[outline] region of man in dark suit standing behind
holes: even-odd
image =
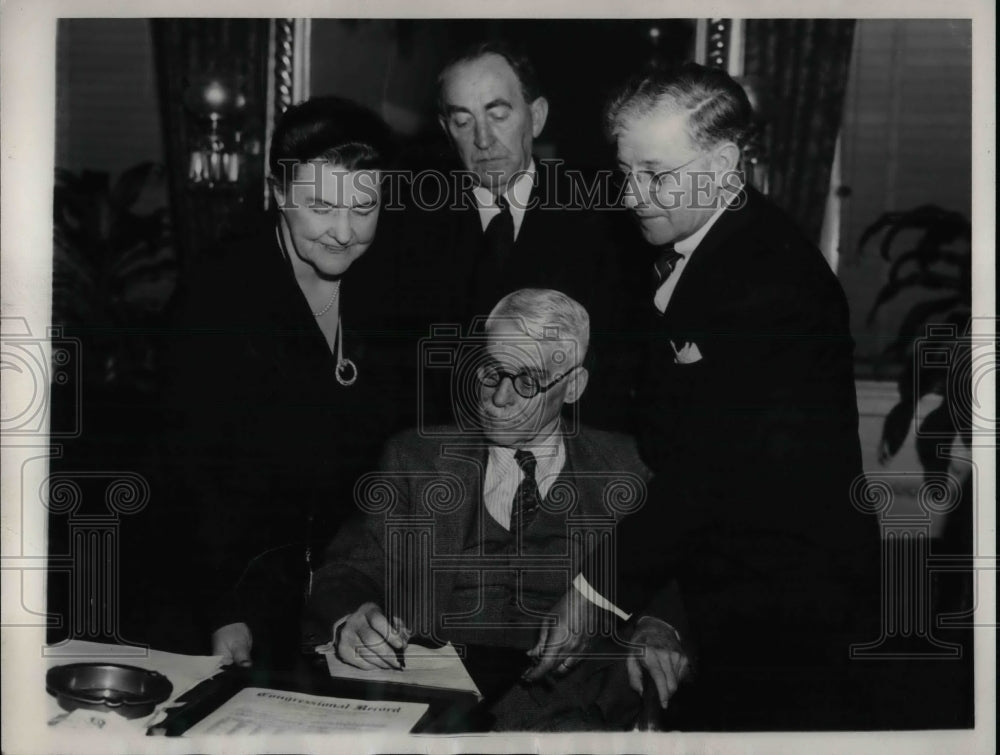
[[[635,297],[629,295],[628,277],[608,213],[596,210],[606,197],[594,193],[581,174],[568,172],[560,161],[536,161],[532,150],[548,119],[549,106],[531,62],[521,51],[505,42],[485,42],[469,48],[445,67],[438,79],[438,119],[464,170],[453,171],[442,183],[423,177],[412,186],[411,261],[408,279],[420,329],[435,323],[469,323],[475,316],[485,316],[498,299],[516,289],[529,287],[558,289],[580,302],[591,315],[593,346],[590,358],[596,401],[585,404],[582,415],[587,423],[611,429],[626,429],[629,381],[634,371],[626,365],[635,349],[617,349],[617,342],[631,330],[628,321]]]
[[[656,475],[646,507],[625,519],[617,531],[617,575],[608,581],[595,558],[578,580],[628,613],[669,577],[677,577],[698,650],[693,685],[677,699],[675,726],[696,729],[799,729],[853,726],[862,718],[855,674],[865,663],[850,660],[849,644],[877,639],[871,595],[879,586],[877,521],[852,505],[852,489],[862,472],[846,297],[818,250],[783,213],[742,180],[737,170],[753,113],[744,91],[724,72],[688,63],[676,70],[651,73],[632,80],[609,107],[608,122],[624,177],[624,203],[657,253],[648,308],[648,361],[640,394],[642,455]],[[582,647],[584,638],[544,653],[539,674]],[[643,664],[656,671],[649,654]]]

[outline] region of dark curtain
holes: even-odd
[[[265,157],[263,151],[267,101],[269,33],[269,21],[265,19],[157,19],[152,21],[152,30],[159,100],[169,182],[171,211],[181,263],[182,276],[190,271],[194,260],[248,226],[263,209]],[[185,106],[185,93],[196,79],[207,74],[218,74],[234,82],[247,101],[239,122],[245,159],[240,181],[234,185],[194,186],[188,182],[190,150],[205,131],[206,124],[197,120]]]
[[[841,126],[845,91],[847,86],[855,24],[854,20],[747,20],[746,25],[745,54],[745,77],[757,96],[762,124],[761,147],[769,196],[794,217],[809,237],[818,242],[822,225],[836,140]]]

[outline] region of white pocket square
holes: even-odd
[[[676,348],[671,341],[671,347],[674,351],[676,364],[692,364],[701,361],[703,357],[696,343],[686,341],[680,349]]]

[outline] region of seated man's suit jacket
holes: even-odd
[[[356,489],[356,502],[363,512],[342,527],[327,550],[323,567],[315,574],[308,604],[305,642],[315,645],[328,640],[334,623],[370,600],[389,612],[390,592],[400,585],[387,585],[387,575],[398,575],[409,587],[418,584],[411,570],[423,568],[418,558],[412,564],[397,546],[396,533],[408,532],[429,533],[425,556],[445,559],[444,566],[435,569],[432,594],[433,607],[410,594],[406,602],[423,604],[394,610],[416,634],[434,633],[433,639],[531,647],[537,638],[538,622],[528,632],[512,633],[444,620],[463,574],[483,567],[477,556],[490,554],[475,547],[490,536],[488,528],[496,524],[483,505],[483,481],[487,463],[488,444],[476,436],[436,433],[427,438],[410,431],[396,436],[386,446],[379,471],[363,478]],[[564,436],[566,462],[526,534],[539,527],[556,539],[570,530],[610,529],[622,513],[643,504],[648,473],[638,457],[633,440],[626,436],[583,428],[577,435]],[[512,568],[519,563],[556,574],[556,581],[549,585],[551,605],[566,592],[586,553],[563,543],[539,562],[544,545],[521,556],[507,551]]]
[[[304,645],[329,641],[333,624],[366,602],[375,602],[390,616],[399,616],[416,635],[434,640],[528,649],[534,645],[547,613],[571,586],[589,544],[585,534],[609,533],[622,515],[644,504],[647,472],[630,437],[585,428],[575,435],[564,436],[566,460],[534,520],[526,528],[522,554],[488,547],[498,527],[484,507],[482,491],[489,447],[480,439],[462,435],[422,437],[413,431],[397,436],[387,444],[379,472],[362,479],[356,491],[356,502],[367,512],[341,528],[327,552],[325,564],[315,575],[304,624]],[[499,730],[584,730],[629,728],[637,716],[639,697],[628,688],[623,657],[628,648],[608,637],[599,647],[607,657],[586,659],[552,685],[516,685],[490,704]],[[667,589],[657,594],[658,615],[686,632],[682,606],[674,591]],[[440,564],[429,579],[422,569],[436,561]],[[518,575],[505,583],[502,574],[514,571]]]

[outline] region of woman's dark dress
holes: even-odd
[[[340,522],[353,510],[352,489],[356,478],[374,464],[381,444],[409,410],[406,377],[412,373],[401,366],[412,350],[396,314],[395,266],[380,239],[344,273],[340,296],[345,356],[357,364],[358,379],[351,387],[337,383],[334,358],[280,249],[272,225],[200,265],[180,298],[168,370],[164,452],[167,496],[159,513],[168,515],[163,534],[170,538],[165,576],[199,618],[197,631],[207,639],[213,629],[236,621],[248,622],[254,634],[254,652],[296,636],[299,604],[309,576],[307,554],[319,555]]]

